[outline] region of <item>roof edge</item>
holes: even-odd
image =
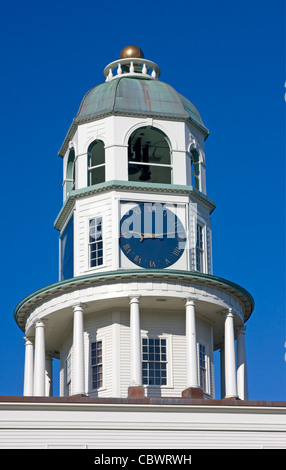
[[[24,396],[0,396],[0,406],[3,404],[13,404],[58,405],[116,405],[139,405],[180,406],[224,407],[231,407],[248,408],[252,407],[261,408],[282,408],[286,413],[286,401],[274,400],[250,400],[228,399],[209,399],[211,398],[200,399],[176,397],[154,397],[134,398],[92,397],[84,395],[75,395],[67,397],[46,397]]]
[[[19,327],[21,328],[18,318],[20,311],[31,302],[31,305],[35,305],[35,302],[42,301],[45,296],[54,295],[67,290],[78,286],[87,285],[94,282],[99,282],[122,279],[145,278],[143,277],[152,278],[175,278],[178,282],[179,280],[190,281],[199,281],[214,284],[224,289],[229,289],[241,299],[243,299],[244,306],[248,311],[245,315],[245,321],[249,318],[253,311],[255,305],[254,300],[250,293],[243,287],[233,282],[213,275],[201,273],[196,271],[153,269],[121,269],[114,271],[106,271],[86,274],[57,282],[39,289],[24,298],[16,307],[14,311],[14,318]]]

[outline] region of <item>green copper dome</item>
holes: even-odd
[[[77,123],[113,113],[127,115],[144,115],[162,118],[189,120],[201,129],[204,134],[208,135],[208,130],[204,125],[198,112],[191,102],[174,90],[170,85],[158,80],[153,80],[135,77],[126,77],[122,76],[114,80],[108,81],[92,88],[84,97],[77,115],[73,121]]]

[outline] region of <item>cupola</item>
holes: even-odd
[[[128,46],[122,50],[118,59],[108,64],[104,70],[105,81],[91,89],[83,99],[59,153],[63,164],[63,204],[55,222],[59,235],[59,281],[35,292],[20,302],[15,311],[15,319],[26,335],[25,381],[24,395],[51,395],[52,358],[60,358],[60,396],[85,395],[99,398],[194,397],[215,398],[214,351],[221,349],[222,396],[247,398],[246,360],[244,339],[245,323],[251,314],[254,306],[252,297],[246,290],[232,282],[213,275],[211,217],[216,205],[207,195],[205,145],[208,131],[194,105],[168,84],[160,80],[161,70],[153,61],[147,60],[139,46]],[[234,351],[237,340],[237,357]]]

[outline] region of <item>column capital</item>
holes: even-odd
[[[129,302],[130,304],[133,303],[139,303],[139,300],[141,296],[139,295],[133,295],[135,296],[129,295],[129,300],[130,298]]]
[[[235,328],[235,330],[237,334],[241,334],[245,335],[246,327],[244,324],[243,326],[239,326]]]
[[[25,345],[25,346],[28,345],[33,345],[34,336],[33,338],[29,337],[24,336],[26,337],[22,338],[24,339]]]
[[[197,300],[191,297],[188,297],[187,299],[186,297],[186,301],[185,305],[188,306],[195,306],[195,300]]]
[[[71,305],[71,306],[74,311],[77,309],[83,310],[84,306],[84,304],[80,302],[76,302]]]
[[[225,317],[234,317],[234,312],[232,308],[227,308],[229,309],[225,309],[224,312]]]
[[[36,319],[34,323],[35,328],[41,327],[45,328],[46,324],[45,326],[46,322],[41,319]]]

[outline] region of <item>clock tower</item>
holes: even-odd
[[[60,358],[60,396],[84,394],[93,397],[184,397],[215,398],[215,373],[221,373],[221,397],[247,399],[247,378],[245,344],[245,323],[253,311],[254,303],[250,293],[233,282],[212,275],[211,215],[216,205],[207,195],[205,145],[209,132],[193,104],[168,84],[160,80],[160,67],[146,58],[138,46],[128,46],[121,51],[120,58],[108,64],[104,70],[105,81],[91,89],[84,97],[59,152],[63,162],[63,205],[54,225],[59,233],[59,281],[35,292],[23,300],[15,309],[15,319],[25,334],[26,349],[24,395],[45,396],[52,394],[52,358]],[[221,371],[214,370],[214,351],[221,349]]]

